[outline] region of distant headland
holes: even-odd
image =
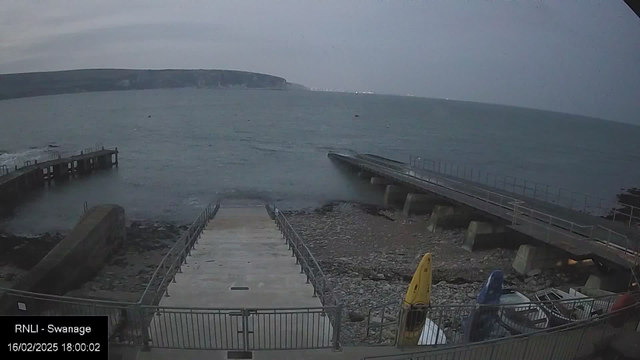
[[[291,83],[281,77],[258,73],[232,70],[181,70],[177,69],[155,70],[120,69],[82,69],[74,70],[4,74],[0,74],[0,100],[48,95],[89,92],[173,88],[249,89],[294,90],[309,90],[302,85]]]

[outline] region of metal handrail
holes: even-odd
[[[168,294],[168,281],[175,281],[175,274],[181,271],[182,264],[186,263],[186,259],[198,238],[204,229],[208,221],[214,218],[220,207],[219,203],[214,206],[211,204],[207,205],[197,218],[181,236],[165,255],[154,271],[142,294],[138,303],[143,304],[148,303],[154,305],[159,294]],[[152,284],[161,276],[159,283],[152,292],[153,295],[150,301],[145,301],[146,297],[152,289]]]
[[[319,295],[324,306],[337,306],[341,303],[330,286],[326,276],[319,264],[309,249],[300,236],[289,222],[285,215],[273,204],[273,209],[267,206],[268,211],[277,224],[289,246],[291,247],[299,263],[301,264],[302,270],[307,276],[307,281],[311,282],[314,288],[314,296]]]
[[[619,222],[631,226],[634,222],[640,222],[640,207],[635,206],[579,192],[569,190],[547,184],[506,175],[498,174],[480,170],[474,172],[473,168],[425,158],[410,156],[409,161],[410,166],[468,180],[516,194],[520,194],[570,209],[590,214],[590,209],[597,209],[596,216],[606,216],[613,212],[612,221],[616,221],[617,214],[629,218],[627,222]],[[622,212],[617,208],[629,208],[629,214]],[[562,196],[563,192],[569,192],[569,196]],[[521,188],[521,192],[515,190]],[[552,190],[556,189],[557,193]],[[577,209],[574,204],[578,205]]]
[[[327,278],[319,264],[309,249],[300,236],[289,222],[285,215],[274,205],[272,207],[265,205],[266,210],[277,225],[290,249],[292,250],[292,256],[296,256],[296,264],[300,265],[302,273],[306,274],[306,282],[311,284],[313,288],[313,297],[318,296],[323,306],[329,309],[338,309],[335,311],[330,311],[326,312],[333,326],[333,342],[335,350],[340,348],[340,335],[342,323],[342,314],[343,306],[335,294]]]

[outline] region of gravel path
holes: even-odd
[[[406,218],[399,212],[368,205],[338,202],[329,204],[310,212],[290,212],[286,215],[320,263],[336,293],[345,305],[345,311],[341,336],[344,344],[350,345],[372,341],[365,338],[366,317],[370,309],[389,304],[399,304],[406,293],[408,284],[422,256],[428,252],[432,254],[432,305],[473,304],[477,293],[492,270],[499,269],[505,272],[505,285],[529,293],[551,286],[557,286],[572,283],[584,284],[584,274],[567,274],[556,271],[541,273],[535,277],[525,278],[517,275],[511,268],[516,249],[494,249],[470,253],[460,247],[466,234],[466,229],[430,233],[426,231],[428,216]]]

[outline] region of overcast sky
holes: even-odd
[[[518,1],[452,0],[345,1],[317,0],[292,1],[148,0],[2,0],[0,4],[0,73],[103,67],[134,68],[213,68],[246,70],[278,75],[313,88],[389,93],[517,105],[593,116],[640,125],[640,19],[620,0],[522,0]]]

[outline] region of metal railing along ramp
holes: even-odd
[[[637,265],[638,259],[639,232],[632,227],[624,226],[620,230],[620,224],[546,202],[542,202],[535,198],[520,194],[516,194],[450,175],[445,175],[437,172],[372,155],[347,155],[330,152],[328,157],[334,160],[345,163],[372,174],[390,179],[395,182],[420,191],[435,194],[451,202],[467,206],[482,214],[505,223],[513,230],[522,233],[570,253],[576,260],[590,258],[612,265],[627,268]]]
[[[263,206],[225,207],[223,204],[214,220],[206,226],[183,266],[167,289],[170,295],[161,299],[158,309],[149,326],[149,339],[152,347],[190,349],[214,349],[231,350],[332,348],[337,340],[331,319],[339,318],[339,307],[333,306],[325,307],[310,282],[310,275],[315,277],[316,271],[305,274],[305,268],[318,267],[295,244],[283,241],[282,235]],[[287,222],[278,212],[277,220]]]

